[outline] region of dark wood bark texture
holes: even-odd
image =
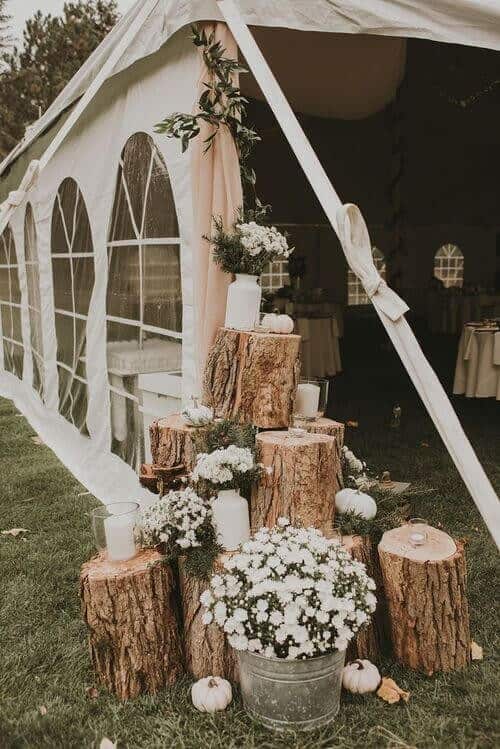
[[[196,458],[196,452],[193,439],[196,429],[187,425],[180,414],[174,414],[167,417],[154,421],[150,427],[151,452],[154,466],[169,468],[180,465],[184,465],[187,473],[193,470]]]
[[[345,424],[341,423],[328,418],[320,418],[307,424],[305,428],[309,433],[324,434],[331,436],[335,438],[337,457],[336,464],[336,474],[335,493],[344,487],[342,469],[342,450],[344,443]]]
[[[80,577],[80,593],[83,618],[88,628],[91,660],[100,682],[122,700],[133,698],[144,692],[155,693],[176,681],[183,671],[182,652],[176,609],[174,577],[170,567],[161,562],[162,556],[154,550],[144,550],[135,559],[120,563],[111,563],[98,556],[83,565]]]

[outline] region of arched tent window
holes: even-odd
[[[137,133],[128,140],[121,155],[108,242],[107,333],[107,352],[111,402],[112,450],[136,468],[141,461],[143,446],[143,425],[138,380],[139,375],[180,371],[181,365],[182,311],[179,229],[174,201],[167,168],[152,139],[146,133]]]
[[[86,332],[87,318],[94,281],[94,264],[92,234],[84,200],[76,182],[71,178],[67,178],[60,185],[54,205],[52,217],[51,244],[57,350],[57,361],[59,380],[59,412],[82,432],[86,432],[87,398],[86,357]]]
[[[439,248],[434,257],[434,277],[440,280],[445,287],[462,287],[464,279],[464,256],[459,247],[453,244],[445,244]]]
[[[43,349],[39,268],[36,229],[31,204],[28,204],[26,209],[24,229],[25,255],[28,295],[28,303],[30,326],[30,341],[33,365],[33,386],[43,398],[44,376]]]
[[[288,260],[280,260],[268,264],[261,275],[260,282],[263,292],[274,292],[283,287],[284,286],[290,285],[290,277],[288,271]]]
[[[348,306],[365,305],[369,304],[369,299],[363,287],[361,282],[354,272],[349,267],[348,272]],[[375,267],[381,277],[385,280],[386,276],[386,265],[384,255],[377,247],[372,247],[372,254]]]
[[[13,235],[10,226],[7,226],[0,238],[0,305],[4,368],[22,379],[24,354],[22,333],[21,310],[21,295],[19,283],[17,259]]]

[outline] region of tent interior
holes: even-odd
[[[371,232],[377,268],[411,306],[410,316],[423,336],[445,334],[450,357],[455,354],[463,315],[458,306],[448,314],[449,300],[469,294],[485,305],[470,314],[500,316],[500,245],[498,169],[500,146],[497,85],[500,78],[498,52],[416,39],[312,32],[260,27],[254,29],[259,43],[341,198],[361,205]],[[94,429],[93,420],[109,407],[111,451],[135,469],[148,457],[148,427],[152,419],[179,410],[186,373],[186,316],[184,243],[186,208],[177,206],[174,174],[179,143],[165,144],[164,137],[153,133],[158,118],[146,119],[137,111],[135,133],[120,142],[121,155],[113,176],[111,216],[96,239],[93,211],[106,194],[85,195],[69,170],[52,197],[52,211],[41,218],[50,225],[48,244],[39,248],[51,262],[57,346],[57,411],[84,437]],[[393,359],[365,292],[348,268],[339,243],[252,75],[241,75],[242,91],[249,97],[248,116],[262,138],[253,157],[259,199],[273,206],[272,223],[286,227],[303,265],[298,281],[284,264],[274,264],[261,280],[270,307],[292,301],[304,305],[332,304],[338,311],[337,334],[341,339],[332,396],[332,415],[345,418],[339,394],[355,368],[368,373],[367,351],[373,350],[379,367]],[[33,216],[28,203],[23,221],[30,345],[21,319],[19,282],[12,258],[14,235],[7,229],[2,236],[1,286],[4,369],[21,378],[26,365],[25,348],[31,349],[30,380],[42,397],[46,386],[40,316],[42,306]],[[187,29],[183,29],[156,52],[108,80],[76,132],[85,146],[85,127],[105,100],[128,96],[126,87],[161,79],[160,71],[170,64],[173,71],[168,83],[175,86],[175,60],[185,49]],[[89,323],[89,305],[98,297],[106,301],[108,403],[96,403],[88,420],[88,380],[95,385],[99,377],[85,349],[98,327]],[[0,183],[0,200],[17,187],[31,159],[38,158],[66,121],[68,109],[4,170]],[[174,110],[191,110],[195,91],[168,90],[161,103],[165,116]],[[126,127],[110,125],[109,141],[120,139]],[[102,241],[107,249],[107,263],[98,262],[96,245]],[[317,372],[312,361],[312,375],[335,375],[333,371]],[[107,268],[107,288],[101,285]],[[389,384],[387,408],[392,408]]]

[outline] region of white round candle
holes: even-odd
[[[225,550],[230,551],[235,549],[250,538],[250,528],[248,502],[240,496],[239,491],[232,489],[220,491],[215,499],[212,500],[213,519],[218,541]]]
[[[318,415],[320,392],[320,386],[312,383],[299,383],[297,390],[297,394],[295,404],[295,413],[308,418],[314,418]]]
[[[104,526],[108,559],[112,561],[124,561],[133,558],[136,553],[136,546],[134,534],[134,521],[132,517],[128,516],[112,515],[104,520]]]

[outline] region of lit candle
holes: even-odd
[[[108,559],[112,561],[124,561],[133,558],[136,553],[136,546],[134,534],[134,519],[129,516],[116,516],[112,515],[104,520],[104,526]]]
[[[298,386],[295,404],[295,412],[307,418],[316,418],[318,414],[319,401],[320,395],[320,386],[312,383],[301,383]]]
[[[250,536],[250,529],[248,503],[245,499],[240,496],[238,491],[233,489],[221,490],[212,502],[212,507],[214,524],[217,534],[217,540],[224,549],[228,551],[235,550],[240,544],[249,540]]]

